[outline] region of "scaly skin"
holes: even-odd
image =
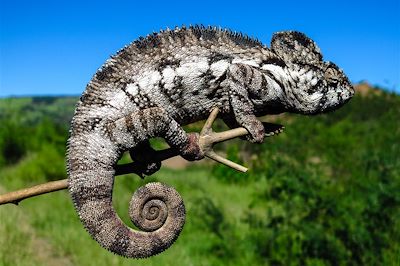
[[[265,130],[257,116],[287,112],[306,114],[316,114],[336,109],[349,100],[354,92],[349,80],[337,66],[329,62],[324,62],[319,49],[313,41],[300,32],[280,32],[273,35],[270,49],[256,40],[227,30],[194,26],[194,27],[163,31],[131,43],[106,62],[89,83],[78,104],[72,121],[67,156],[69,190],[80,219],[92,237],[103,247],[122,256],[137,258],[143,258],[160,253],[175,241],[183,227],[185,215],[183,203],[176,191],[160,183],[151,183],[139,189],[132,200],[130,210],[131,218],[142,231],[133,230],[124,225],[112,207],[112,194],[114,175],[114,167],[123,152],[129,151],[133,159],[140,161],[140,154],[152,153],[147,139],[161,136],[187,160],[198,160],[204,157],[198,146],[198,135],[194,133],[187,134],[180,126],[205,119],[215,106],[221,110],[220,116],[230,127],[243,126],[250,132],[249,141],[260,143],[264,140]],[[161,165],[153,163],[142,171],[145,176],[158,170]],[[147,221],[139,221],[140,217],[147,217]],[[144,214],[138,215],[144,207]]]

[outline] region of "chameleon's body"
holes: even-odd
[[[334,64],[323,61],[319,49],[312,40],[297,32],[282,32],[274,35],[270,49],[253,39],[225,30],[197,26],[166,31],[148,36],[127,46],[106,62],[89,83],[77,106],[72,122],[67,159],[69,179],[69,190],[81,220],[93,238],[106,248],[122,256],[141,258],[157,254],[170,246],[177,237],[184,223],[185,212],[182,200],[174,190],[158,183],[145,186],[136,192],[137,198],[132,200],[129,210],[136,225],[144,231],[136,231],[125,226],[114,211],[112,204],[112,190],[116,163],[124,151],[129,151],[136,160],[135,149],[141,145],[141,152],[151,151],[146,140],[155,136],[164,137],[169,144],[177,149],[184,158],[191,160],[201,159],[203,155],[198,146],[198,134],[186,134],[180,126],[206,118],[214,106],[220,108],[220,115],[230,127],[243,126],[249,131],[251,142],[263,142],[264,128],[256,116],[286,112],[313,114],[329,111],[339,107],[352,97],[354,91],[347,77]],[[165,207],[163,200],[167,206],[168,214],[160,214],[157,226],[154,218],[155,205]],[[146,214],[139,214],[144,198],[156,199],[144,207]],[[149,164],[145,174],[150,174],[158,169],[159,165]],[[148,215],[147,227],[137,220]]]

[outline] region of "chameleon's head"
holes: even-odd
[[[324,61],[319,48],[313,41],[302,33],[294,31],[288,31],[275,33],[271,42],[271,50],[283,60],[284,64],[282,77],[288,77],[287,79],[283,78],[282,84],[285,88],[286,97],[288,104],[289,111],[297,113],[310,114],[322,113],[337,109],[349,100],[354,94],[354,89],[349,80],[340,68],[333,63]]]

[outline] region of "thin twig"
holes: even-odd
[[[212,131],[212,125],[218,114],[218,108],[215,108],[211,113],[200,133],[199,144],[201,149],[207,157],[242,172],[246,172],[247,168],[230,161],[216,154],[212,148],[214,144],[248,134],[247,130],[243,128],[239,128],[217,133]],[[66,178],[62,180],[54,181],[19,190],[0,195],[0,205],[10,203],[16,204],[25,199],[43,194],[65,189],[69,186]],[[116,165],[115,169],[116,171],[115,176],[120,175],[140,172],[142,165],[137,162],[127,163],[129,164]],[[154,162],[159,162],[171,158],[180,154],[173,148],[169,148],[163,150],[157,151],[154,157]]]
[[[60,190],[66,189],[68,185],[67,183],[67,179],[62,179],[64,180],[53,181],[27,188],[7,193],[3,195],[0,195],[0,205],[4,204],[11,203],[18,205],[19,202],[27,198]]]

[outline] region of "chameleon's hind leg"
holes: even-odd
[[[149,141],[145,140],[146,141],[141,142],[138,144],[133,148],[129,150],[130,157],[131,157],[133,161],[141,163],[138,169],[136,169],[135,173],[139,175],[142,178],[146,177],[144,176],[149,176],[153,174],[159,170],[161,166],[161,162],[160,161],[156,162],[153,161],[156,156],[157,151],[152,148]]]
[[[116,145],[120,148],[120,152],[128,151],[132,150],[131,154],[140,161],[142,157],[150,157],[145,155],[147,152],[152,153],[148,141],[151,137],[161,137],[165,139],[169,146],[177,150],[182,157],[190,161],[204,159],[204,155],[198,144],[199,138],[199,133],[186,133],[180,125],[172,118],[168,114],[162,107],[153,107],[133,112],[113,122],[108,123],[106,127],[106,132]]]

